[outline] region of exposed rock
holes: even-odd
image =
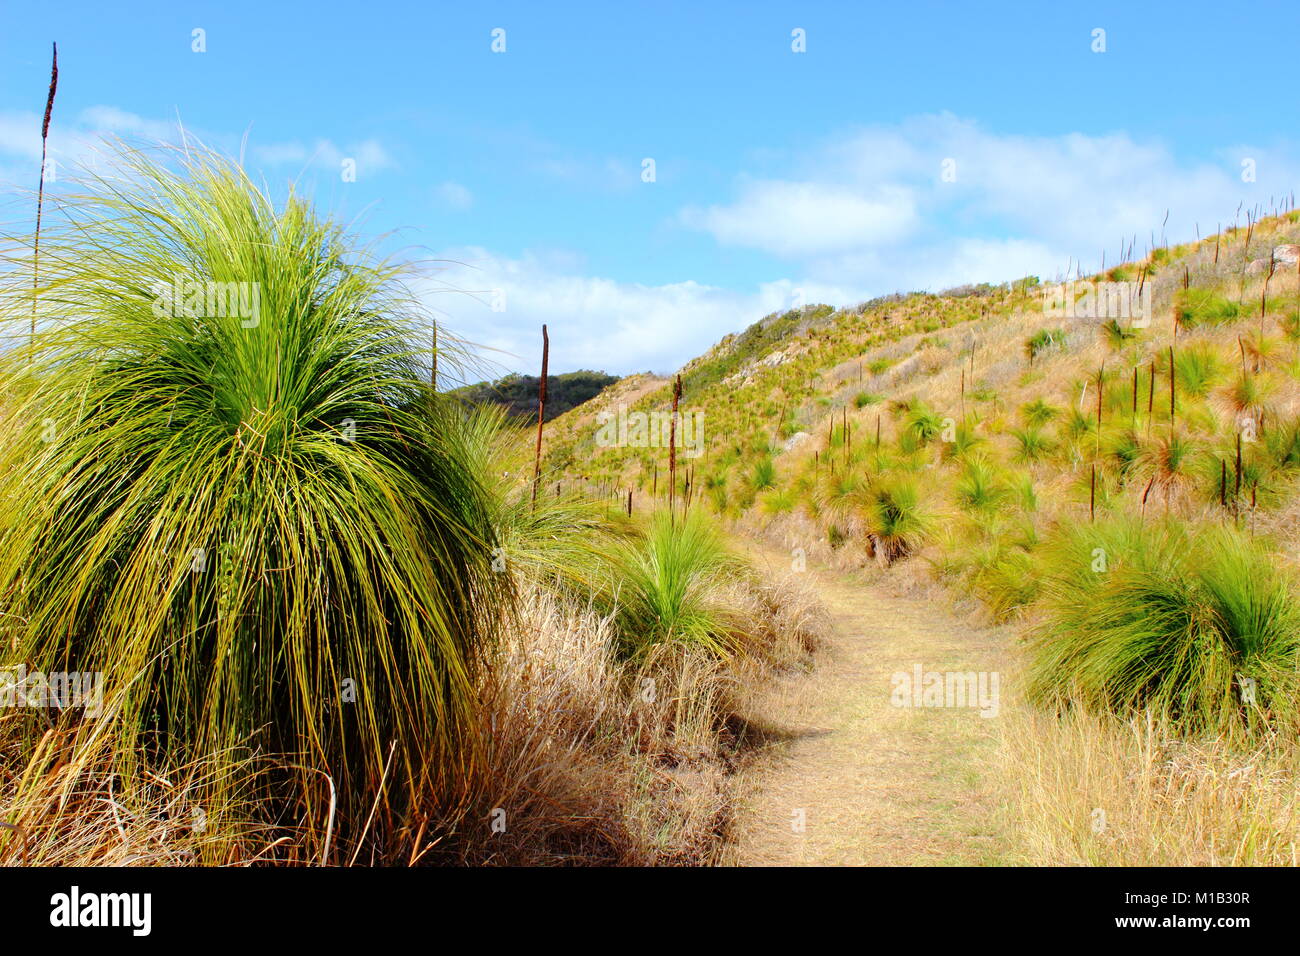
[[[1300,245],[1292,244],[1283,244],[1275,247],[1272,254],[1278,263],[1295,264],[1300,263]]]
[[[788,452],[792,450],[805,440],[811,437],[808,432],[800,431],[791,436],[784,444],[784,450]]]

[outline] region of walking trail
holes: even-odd
[[[997,719],[981,717],[978,707],[905,708],[892,705],[893,673],[915,671],[1004,672],[1011,635],[1007,629],[975,627],[925,599],[890,596],[855,573],[809,570],[809,574],[833,626],[809,673],[791,673],[759,691],[748,718],[767,741],[740,781],[745,793],[727,862],[743,865],[989,865],[1007,861],[1013,840],[999,806]],[[788,567],[788,558],[774,554],[762,560]]]

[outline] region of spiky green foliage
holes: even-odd
[[[1217,294],[1211,290],[1199,288],[1189,288],[1178,293],[1175,302],[1175,311],[1180,326],[1190,329],[1202,325],[1222,325],[1234,322],[1240,317],[1240,309],[1237,304]]]
[[[874,484],[866,495],[866,516],[869,529],[869,539],[875,553],[886,565],[906,557],[920,547],[932,530],[934,521],[921,500],[916,479],[895,477]]]
[[[1179,392],[1195,398],[1205,397],[1220,377],[1222,367],[1217,350],[1207,345],[1195,345],[1180,349],[1175,354],[1174,367]]]
[[[943,428],[943,418],[919,400],[912,403],[908,411],[904,428],[905,432],[912,440],[916,447],[922,447],[939,436]]]
[[[956,485],[956,495],[959,505],[967,510],[979,513],[990,513],[995,511],[1009,499],[1011,492],[999,470],[985,458],[975,457],[968,459]]]
[[[1105,433],[1104,448],[1109,462],[1122,480],[1128,478],[1142,457],[1144,447],[1142,437],[1129,426],[1120,426]]]
[[[1022,463],[1034,463],[1046,457],[1055,447],[1055,442],[1048,433],[1039,428],[1030,426],[1023,429],[1016,429],[1011,432],[1015,440],[1015,460]]]
[[[759,491],[772,487],[776,479],[776,470],[775,465],[771,458],[764,457],[755,463],[751,476],[751,484],[754,490]]]
[[[1145,444],[1135,464],[1134,471],[1140,478],[1148,483],[1153,493],[1157,493],[1164,498],[1167,507],[1182,501],[1195,481],[1195,473],[1203,455],[1203,450],[1195,439],[1182,432],[1175,430]]]
[[[1113,351],[1120,351],[1132,340],[1138,336],[1136,330],[1122,326],[1116,319],[1112,318],[1101,326],[1101,332],[1109,348]]]
[[[1021,407],[1021,414],[1026,424],[1033,427],[1040,428],[1046,425],[1060,414],[1060,409],[1049,404],[1039,397]]]
[[[1019,610],[1032,604],[1038,595],[1041,585],[1037,562],[1027,549],[1004,543],[995,537],[990,543],[976,550],[972,557],[973,570],[970,581],[971,588],[986,604],[995,619],[1005,620]]]
[[[1040,329],[1024,343],[1025,352],[1027,357],[1031,362],[1041,354],[1049,349],[1060,347],[1064,344],[1065,336],[1061,329]]]
[[[577,482],[560,480],[542,485],[534,498],[531,465],[535,435],[532,425],[521,428],[513,422],[507,408],[490,404],[462,407],[455,404],[447,411],[461,419],[449,435],[460,440],[473,474],[480,476],[489,492],[487,498],[494,538],[493,563],[499,574],[504,570],[514,578],[580,594],[592,587],[600,565],[600,554],[610,538],[630,533],[621,509],[611,511],[594,501]]]
[[[35,348],[6,354],[1,371],[10,406],[0,435],[6,467],[0,477],[0,589],[5,601],[4,658],[47,670],[103,671],[109,705],[101,721],[124,768],[145,757],[179,761],[251,748],[271,759],[264,806],[321,843],[332,821],[335,842],[358,838],[369,813],[380,856],[397,845],[410,820],[447,795],[447,783],[472,761],[466,731],[473,723],[474,671],[510,593],[507,575],[493,573],[491,510],[451,419],[428,398],[421,358],[409,345],[419,310],[394,269],[354,246],[344,231],[292,196],[279,208],[233,164],[196,150],[166,162],[128,153],[123,171],[69,202],[70,220],[47,236]],[[203,294],[171,301],[159,294],[179,282],[238,284],[257,311],[218,307]]]
[[[1296,657],[1300,652],[1300,610],[1292,582],[1256,540],[1228,526],[1212,526],[1194,534],[1174,522],[1144,527],[1128,518],[1102,524],[1067,527],[1046,551],[1045,621],[1031,638],[1028,692],[1033,699],[1054,707],[1073,700],[1091,708],[1127,712],[1149,708],[1187,731],[1222,731],[1282,724],[1294,730],[1297,713]]]
[[[699,510],[693,509],[672,519],[665,509],[654,514],[644,535],[617,546],[610,554],[612,573],[605,599],[616,624],[621,655],[628,659],[642,659],[654,646],[674,642],[698,646],[722,657],[732,654],[743,641],[744,630],[724,592],[728,584],[744,567],[726,548],[717,531]]]

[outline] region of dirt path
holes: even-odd
[[[827,646],[818,654],[812,674],[790,674],[762,692],[748,718],[770,738],[742,781],[750,796],[738,817],[737,838],[727,860],[741,865],[988,865],[1005,861],[1012,841],[998,808],[1000,797],[995,760],[998,720],[980,716],[979,707],[902,707],[893,705],[894,673],[932,672],[1004,672],[1010,632],[974,627],[925,600],[891,597],[851,573],[808,572],[833,620]]]

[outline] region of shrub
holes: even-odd
[[[1038,355],[1051,348],[1063,347],[1065,340],[1064,332],[1059,329],[1041,329],[1028,339],[1025,343],[1025,352],[1031,363]]]
[[[911,554],[922,544],[932,529],[933,521],[922,505],[916,482],[908,479],[897,478],[884,481],[871,489],[867,505],[868,535],[873,554],[886,566]]]
[[[1175,311],[1179,324],[1183,327],[1189,329],[1202,325],[1222,325],[1236,321],[1240,316],[1240,309],[1237,304],[1207,289],[1189,288],[1179,292],[1175,299]]]
[[[1055,447],[1053,439],[1042,430],[1031,426],[1023,429],[1012,430],[1012,434],[1016,441],[1015,460],[1022,463],[1031,463],[1036,462],[1047,456]]]
[[[1060,409],[1050,405],[1040,397],[1022,406],[1021,413],[1024,420],[1028,425],[1035,427],[1042,427],[1059,415]]]
[[[1103,524],[1065,527],[1047,552],[1044,590],[1047,618],[1030,638],[1029,696],[1051,707],[1074,701],[1094,710],[1125,714],[1148,708],[1186,732],[1258,729],[1271,724],[1297,725],[1297,655],[1300,651],[1300,611],[1290,577],[1253,538],[1230,526],[1212,526],[1195,533],[1173,522],[1146,528],[1127,517]]]
[[[956,485],[956,495],[959,505],[966,510],[987,513],[995,511],[1010,497],[1010,491],[1002,477],[989,462],[977,457],[968,460]]]
[[[772,487],[775,483],[776,477],[776,470],[773,460],[769,458],[762,458],[755,464],[751,478],[751,485],[756,492]]]
[[[1205,345],[1193,345],[1176,351],[1174,360],[1175,374],[1179,390],[1187,395],[1198,398],[1203,397],[1209,392],[1221,374],[1222,366],[1217,353],[1212,347]]]
[[[620,656],[639,661],[655,646],[672,642],[697,646],[723,658],[736,651],[743,639],[743,630],[724,594],[726,585],[743,567],[728,551],[708,520],[696,509],[671,519],[666,509],[653,515],[646,533],[615,548],[611,553],[612,573],[604,599],[616,625]]]
[[[909,412],[905,426],[905,432],[911,436],[917,447],[923,446],[939,436],[943,427],[943,419],[919,400],[914,402]]]
[[[360,839],[368,821],[378,860],[409,850],[411,819],[446,797],[448,783],[473,762],[474,676],[510,596],[508,575],[492,573],[492,512],[449,410],[429,399],[417,308],[393,267],[374,262],[334,225],[293,196],[279,209],[232,163],[191,147],[174,169],[136,154],[87,196],[73,198],[72,224],[43,236],[41,322],[31,348],[4,356],[4,383],[12,404],[0,435],[6,467],[0,480],[0,591],[6,595],[5,657],[47,671],[103,671],[107,709],[95,733],[112,736],[115,766],[127,777],[146,760],[170,766],[215,754],[259,753],[273,767],[257,778],[266,815],[299,824],[305,846]],[[163,298],[183,280],[211,291],[242,287],[257,311]],[[214,771],[199,798],[218,808],[231,798],[232,776]]]
[[[1136,339],[1138,333],[1135,329],[1123,327],[1116,319],[1112,318],[1101,326],[1101,332],[1109,348],[1114,351],[1121,351],[1129,341]]]

